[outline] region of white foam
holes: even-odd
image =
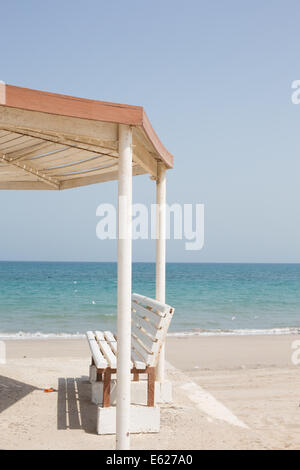
[[[168,336],[182,337],[195,336],[227,336],[240,335],[238,336],[245,335],[284,335],[291,334],[300,335],[300,327],[287,327],[285,328],[259,329],[244,329],[224,330],[220,329],[212,330],[197,330],[177,332],[168,333]]]
[[[29,332],[25,332],[19,331],[21,332],[13,333],[1,333],[0,331],[0,340],[12,340],[45,339],[80,339],[85,338],[85,334],[81,333],[78,332],[73,334],[69,333],[45,333],[37,332],[33,333]]]
[[[205,336],[213,336],[258,335],[300,335],[300,327],[288,327],[286,328],[260,329],[247,329],[225,330],[218,329],[214,330],[197,330],[174,332],[168,333],[168,337],[182,337]],[[85,338],[85,333],[60,333],[24,332],[20,331],[16,333],[10,333],[0,332],[0,340],[4,340],[41,339],[81,339]],[[105,316],[113,316],[113,314],[105,314]]]

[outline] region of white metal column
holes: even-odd
[[[131,290],[132,268],[132,156],[132,130],[130,126],[124,125],[119,125],[119,168],[118,235],[118,309],[117,332],[118,341],[117,364],[117,398],[116,421],[116,446],[118,450],[125,450],[129,449],[130,445],[129,422],[130,424],[130,390],[131,330]]]
[[[166,234],[166,168],[162,163],[158,163],[158,177],[156,185],[156,205],[157,203],[156,222],[157,237],[156,244],[156,299],[165,304],[165,293],[166,261],[166,240],[165,242]],[[164,382],[165,356],[165,345],[162,346],[159,359],[156,369],[156,380],[160,382]]]

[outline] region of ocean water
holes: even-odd
[[[170,329],[170,334],[214,334],[273,333],[293,331],[300,332],[300,264],[221,264],[171,263],[167,266],[167,303],[175,307],[175,314]],[[117,264],[113,263],[0,262],[0,337],[15,336],[20,338],[35,335],[67,335],[82,334],[89,329],[116,329]],[[155,263],[134,263],[133,268],[133,291],[152,297],[155,295]]]

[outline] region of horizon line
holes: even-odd
[[[264,264],[287,264],[296,265],[300,264],[300,261],[291,262],[279,261],[259,261],[255,262],[245,261],[167,261],[166,264],[253,264],[257,265]],[[113,261],[98,261],[76,260],[73,261],[69,260],[0,260],[0,263],[71,263],[81,263],[100,264],[111,263],[118,264],[117,260]],[[132,261],[132,264],[156,264],[156,261]]]

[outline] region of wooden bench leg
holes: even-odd
[[[103,407],[109,407],[110,405],[110,398],[111,378],[111,369],[107,368],[104,372],[104,376],[103,393]]]
[[[147,406],[152,407],[154,406],[155,398],[155,368],[153,367],[149,367],[148,370],[148,378],[147,397]]]
[[[139,381],[139,373],[137,372],[133,372],[133,381]]]
[[[97,370],[97,381],[100,382],[102,381],[102,373]]]

